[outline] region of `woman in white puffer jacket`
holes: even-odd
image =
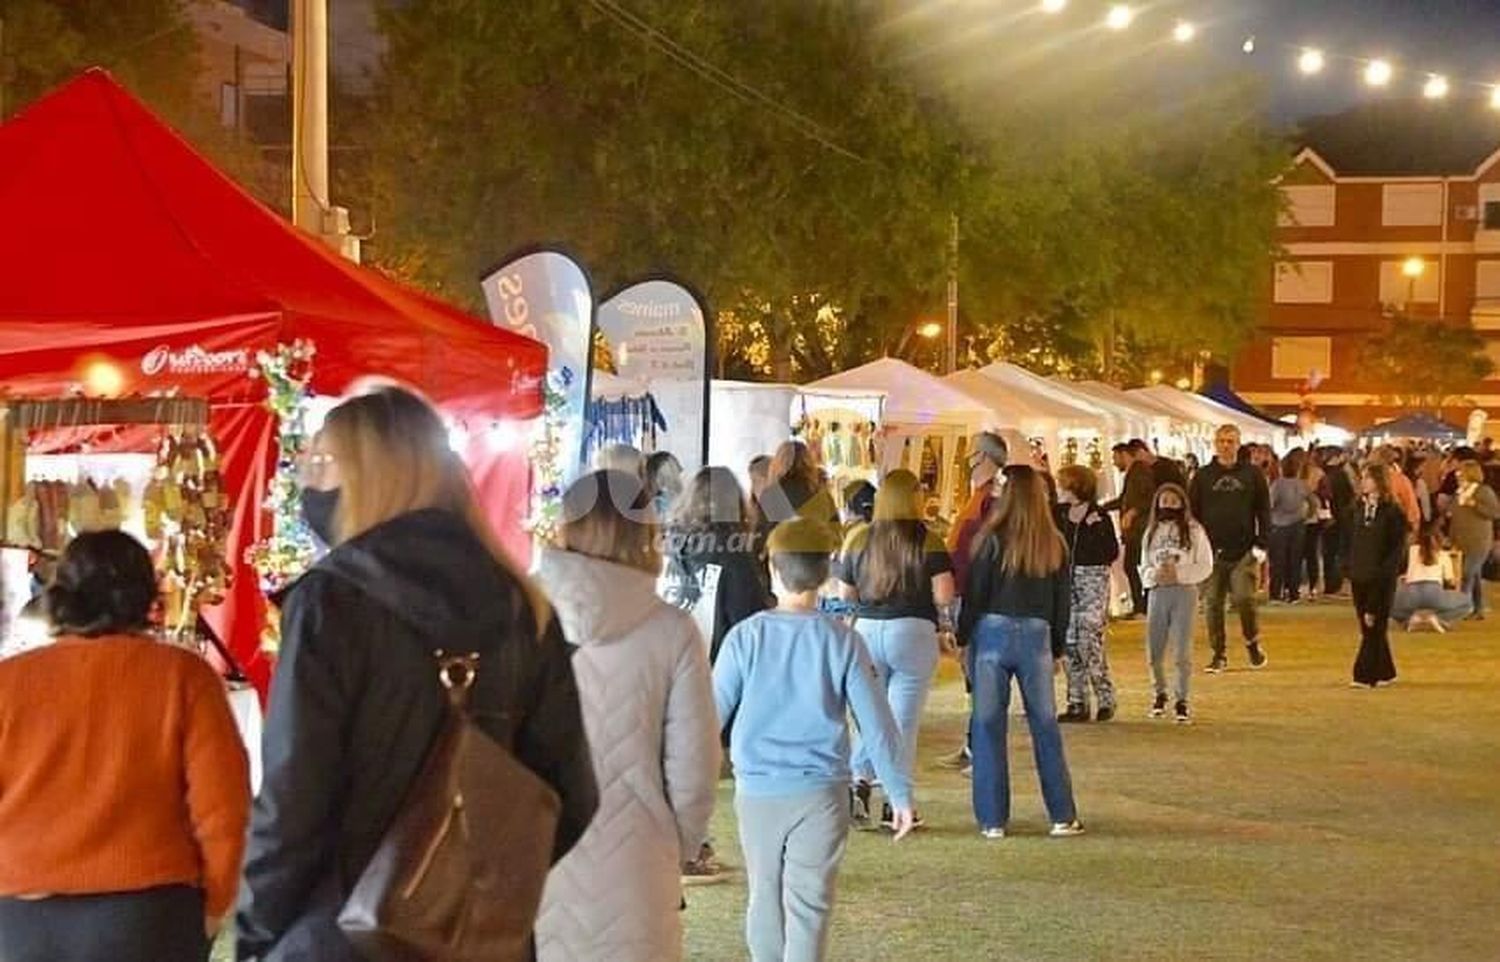
[[[536,575],[554,605],[567,639],[578,647],[572,661],[600,794],[599,810],[579,844],[551,871],[536,929],[539,962],[668,962],[682,958],[680,865],[698,854],[713,809],[720,762],[719,732],[706,647],[691,616],[657,599],[655,586],[660,565],[647,495],[639,479],[616,471],[599,471],[577,480],[564,498],[563,551],[543,551]]]

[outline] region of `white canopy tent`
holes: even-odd
[[[1243,442],[1269,444],[1280,449],[1285,434],[1273,425],[1200,395],[1189,393],[1167,385],[1158,385],[1126,392],[1134,397],[1142,397],[1177,413],[1201,426],[1196,436],[1210,444],[1213,434],[1220,425],[1230,424],[1240,429]],[[1207,451],[1199,451],[1199,455],[1207,455]]]
[[[946,515],[952,512],[957,479],[956,466],[970,434],[997,426],[997,416],[989,407],[950,383],[898,359],[884,358],[812,383],[801,389],[809,399],[827,391],[878,392],[886,396],[881,418],[880,473],[903,466],[921,475],[924,455],[932,452],[938,464],[936,489],[941,493],[941,509]]]

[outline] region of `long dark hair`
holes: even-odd
[[[87,637],[139,633],[148,627],[152,608],[158,595],[156,575],[149,553],[134,537],[119,531],[101,531],[78,535],[64,550],[52,581],[45,591],[45,608],[55,634]]]
[[[1153,498],[1146,530],[1147,545],[1154,534],[1158,521],[1158,510],[1162,496],[1168,493],[1175,494],[1180,500],[1183,507],[1182,513],[1177,522],[1180,545],[1187,549],[1192,544],[1191,533],[1192,518],[1189,498],[1185,490],[1175,483],[1167,483],[1158,488]]]
[[[1066,546],[1051,512],[1047,486],[1041,475],[1030,466],[1018,465],[1005,469],[1006,482],[974,540],[976,558],[989,538],[997,538],[1002,548],[1001,570],[1008,575],[1020,574],[1031,577],[1047,577],[1063,567],[1066,561]]]
[[[873,520],[850,536],[853,542],[864,541],[865,553],[857,587],[862,601],[877,602],[893,597],[920,591],[925,565],[926,528],[920,519],[920,481],[911,471],[895,470],[886,476],[876,493]]]
[[[1433,565],[1437,563],[1441,546],[1441,539],[1439,527],[1436,523],[1429,523],[1422,526],[1419,532],[1417,541],[1419,548],[1422,565]]]
[[[751,518],[746,497],[733,472],[729,468],[721,466],[709,466],[701,469],[690,479],[675,505],[669,520],[669,527],[673,537],[706,534],[725,538],[746,531],[750,526]]]

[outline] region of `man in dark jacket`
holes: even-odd
[[[288,590],[282,601],[282,645],[266,720],[263,783],[253,809],[237,923],[238,959],[356,962],[360,959],[335,923],[340,908],[371,859],[421,769],[447,711],[433,650],[481,655],[469,709],[479,725],[554,789],[562,800],[553,858],[560,859],[581,838],[598,804],[598,794],[567,646],[550,612],[544,629],[522,584],[499,564],[462,518],[448,510],[428,509],[406,513],[340,545]],[[475,824],[472,844],[484,844],[485,828]]]
[[[1132,617],[1143,617],[1146,612],[1146,595],[1139,574],[1143,538],[1157,484],[1150,464],[1138,455],[1135,442],[1116,444],[1112,450],[1115,467],[1125,474],[1122,494],[1102,507],[1108,511],[1118,510],[1121,515],[1121,535],[1125,553],[1124,567],[1132,598]],[[1143,442],[1139,442],[1142,450],[1150,451]]]
[[[1330,596],[1342,593],[1354,510],[1357,498],[1354,480],[1347,465],[1347,455],[1341,448],[1332,447],[1325,449],[1324,466],[1324,479],[1331,518],[1323,528],[1322,543],[1324,566],[1324,592]]]
[[[1214,569],[1208,583],[1205,600],[1207,624],[1214,655],[1207,669],[1211,673],[1222,672],[1227,666],[1226,648],[1225,597],[1229,594],[1238,612],[1251,668],[1264,667],[1268,659],[1260,645],[1256,610],[1259,567],[1256,549],[1265,550],[1270,527],[1269,485],[1259,469],[1238,459],[1241,432],[1233,425],[1223,425],[1215,434],[1216,458],[1196,474],[1189,492],[1192,512],[1207,531],[1214,550]]]

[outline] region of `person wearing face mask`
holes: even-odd
[[[449,709],[432,652],[474,653],[481,661],[468,702],[475,723],[551,787],[560,799],[560,816],[552,839],[554,862],[579,842],[598,804],[598,791],[568,646],[558,619],[538,588],[507,561],[477,503],[466,469],[449,447],[443,420],[421,396],[393,385],[380,385],[346,399],[328,414],[306,466],[303,517],[331,550],[281,596],[281,647],[266,716],[262,788],[253,806],[236,923],[239,960],[350,962],[362,957],[343,935],[336,919],[417,780]],[[496,845],[486,825],[475,824],[466,846]]]
[[[1192,671],[1192,638],[1198,602],[1198,586],[1210,577],[1214,569],[1214,552],[1207,531],[1190,515],[1186,491],[1174,484],[1165,485],[1156,493],[1146,527],[1140,568],[1142,581],[1148,591],[1147,648],[1155,688],[1150,717],[1164,717],[1168,698],[1168,683],[1165,666],[1167,649],[1171,647],[1176,674],[1174,690],[1174,717],[1178,724],[1190,724],[1189,690]]]
[[[1058,474],[1058,504],[1055,511],[1058,528],[1069,548],[1071,604],[1066,644],[1067,707],[1057,720],[1066,723],[1090,721],[1089,694],[1091,687],[1097,709],[1096,721],[1108,721],[1115,716],[1117,704],[1105,648],[1105,630],[1107,626],[1111,567],[1121,551],[1112,519],[1096,502],[1097,475],[1082,464],[1064,467]]]

